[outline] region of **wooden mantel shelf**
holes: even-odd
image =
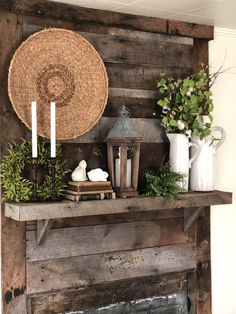
[[[19,204],[13,203],[5,203],[5,216],[18,221],[27,221],[49,219],[54,219],[75,217],[99,215],[103,215],[133,212],[161,210],[179,208],[189,208],[209,206],[213,205],[230,204],[232,203],[232,192],[213,191],[211,192],[191,192],[184,194],[184,199],[178,200],[170,201],[162,197],[154,198],[148,197],[108,200],[99,200],[75,202],[66,201],[55,203],[46,202],[44,203],[23,203]]]
[[[154,198],[153,197],[120,199],[110,200],[88,201],[74,202],[66,201],[54,203],[53,202],[37,203],[23,203],[19,204],[13,203],[5,203],[5,216],[18,221],[28,221],[37,220],[37,241],[38,245],[42,244],[55,219],[88,216],[100,215],[119,214],[133,212],[159,211],[169,209],[184,208],[184,231],[186,231],[195,223],[205,206],[228,204],[232,204],[232,193],[219,191],[204,192],[191,192],[184,194],[184,198],[180,200],[168,200],[162,197]]]

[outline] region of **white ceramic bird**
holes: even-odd
[[[83,161],[80,161],[79,165],[75,168],[71,175],[72,180],[75,181],[87,181],[88,179],[87,180],[86,170],[87,164],[85,160],[81,160]]]
[[[97,168],[92,170],[87,173],[88,175],[89,180],[92,181],[96,182],[99,181],[107,181],[108,175],[108,173],[104,171],[100,168]]]

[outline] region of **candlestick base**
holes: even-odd
[[[31,168],[32,174],[32,181],[33,185],[32,188],[32,192],[31,201],[36,202],[34,201],[38,201],[37,192],[38,176],[38,158],[32,157],[32,170]]]

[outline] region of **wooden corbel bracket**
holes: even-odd
[[[196,207],[192,208],[184,208],[184,232],[188,231],[196,222],[198,218],[201,214],[205,207]]]
[[[46,219],[42,220],[37,220],[37,245],[41,245],[44,241],[48,233],[48,232],[52,226],[54,221],[54,219]]]

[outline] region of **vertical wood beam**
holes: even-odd
[[[209,314],[212,312],[211,309],[211,272],[210,249],[210,207],[206,207],[203,215],[198,218],[196,226],[196,240],[197,262],[197,269],[195,274],[196,278],[195,277],[196,289],[196,314]]]
[[[26,284],[25,275],[26,258],[25,255],[26,250],[25,235],[25,223],[17,222],[9,219],[4,216],[4,205],[1,203],[1,253],[2,265],[1,269],[2,275],[2,292],[3,314],[17,313],[25,313],[25,297],[24,293]],[[0,93],[1,97],[0,108],[0,123],[1,145],[1,156],[6,154],[7,144],[24,136],[24,128],[15,114],[8,97],[7,81],[9,64],[14,52],[21,41],[22,36],[21,32],[22,28],[21,17],[15,14],[0,12]]]
[[[203,212],[203,213],[198,219],[196,225],[196,237],[197,259],[197,270],[195,274],[195,291],[196,313],[199,314],[211,314],[211,276],[210,253],[210,207],[206,207]],[[209,61],[208,56],[208,39],[194,39],[194,56],[193,67],[195,71],[199,66],[202,63],[208,64]]]
[[[203,63],[208,64],[208,40],[204,39],[194,39],[194,48],[193,65],[193,69],[196,70],[202,62]]]

